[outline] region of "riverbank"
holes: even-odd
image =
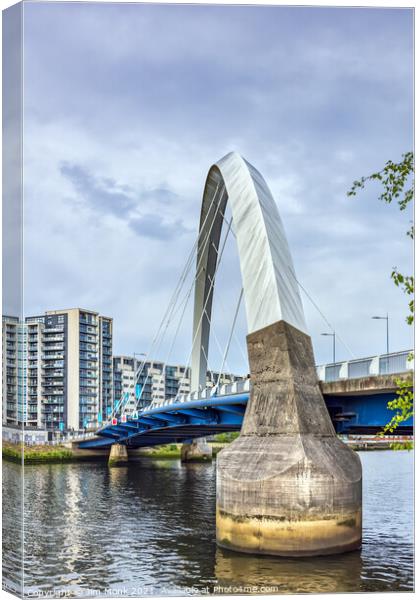
[[[22,463],[22,451],[24,455],[25,464],[57,463],[87,461],[102,462],[107,461],[109,453],[108,449],[93,451],[79,449],[75,447],[71,448],[63,445],[24,445],[3,441],[2,448],[3,459],[18,463]],[[413,448],[412,440],[406,439],[397,439],[365,438],[360,437],[356,439],[348,439],[342,440],[356,451],[390,450],[409,450]],[[180,459],[182,444],[173,443],[159,446],[129,450],[129,458],[145,457],[157,459]],[[225,433],[214,436],[213,440],[208,442],[212,449],[212,455],[214,459],[219,452],[237,438],[240,433]]]
[[[181,452],[182,444],[170,444],[146,448],[140,448],[134,451],[129,452],[129,455],[134,456],[140,456],[158,458],[171,458],[176,459],[181,457]],[[225,447],[239,436],[239,432],[230,432],[214,435],[212,441],[208,441],[208,443],[212,449],[212,456],[214,457]]]
[[[3,441],[2,448],[2,455],[4,459],[21,464],[23,457],[26,464],[27,463],[32,463],[36,464],[41,463],[55,463],[68,462],[74,460],[78,460],[70,449],[60,446],[37,445],[30,446],[8,442]]]
[[[82,452],[77,449],[72,450],[63,446],[51,446],[47,445],[25,446],[8,442],[3,442],[2,449],[2,453],[3,459],[17,463],[21,463],[24,454],[24,464],[60,463],[87,461],[98,461],[102,462],[106,459],[108,455]],[[181,459],[181,444],[169,444],[148,448],[142,448],[129,451],[129,458],[145,457],[159,459]],[[224,443],[211,443],[213,457],[215,457],[220,450],[228,444]]]

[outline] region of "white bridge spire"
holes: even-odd
[[[195,287],[192,360],[191,365],[191,389],[196,390],[205,385],[214,281],[221,233],[227,200],[230,204],[238,250],[244,293],[248,330],[251,333],[280,320],[284,320],[303,332],[307,332],[301,299],[287,240],[278,210],[271,193],[262,175],[236,152],[231,152],[221,159],[210,168],[204,189],[201,213],[197,260],[198,272]]]

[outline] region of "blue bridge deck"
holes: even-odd
[[[123,443],[132,448],[144,447],[170,443],[179,443],[200,437],[204,437],[224,432],[240,431],[249,396],[248,392],[222,396],[213,396],[208,398],[168,404],[143,410],[136,419],[127,417],[127,422],[118,421],[117,425],[107,425],[97,432],[97,437],[78,443],[81,448],[94,448],[110,446],[115,443]],[[395,397],[395,391],[352,395],[324,395],[326,404],[338,433],[364,432],[369,433],[378,431],[390,420],[392,413],[387,407],[387,403]],[[412,433],[413,422],[411,418],[405,425],[403,432]],[[401,433],[400,429],[395,433]]]

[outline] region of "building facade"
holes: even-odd
[[[19,321],[17,317],[3,315],[2,320],[2,420],[3,424],[15,425],[18,424],[18,412],[20,413],[22,409],[19,405],[18,400],[18,381],[21,381],[18,375],[19,368],[18,365],[18,343],[21,339],[19,332],[20,328]]]
[[[174,397],[178,394],[188,394],[191,390],[190,368],[180,365],[167,365],[159,361],[146,361],[143,366],[143,361],[131,356],[120,355],[122,356],[114,356],[113,362],[114,366],[114,408],[119,412],[118,406],[122,405],[127,413],[144,408],[154,401],[167,400]],[[223,372],[219,377],[219,373],[207,371],[207,386],[212,387],[219,381],[220,385],[244,379],[242,377]]]
[[[84,309],[76,308],[57,311],[47,311],[44,315],[27,317],[23,323],[12,317],[3,317],[3,423],[9,425],[24,425],[31,428],[44,428],[49,431],[75,431],[96,429],[112,406],[113,398],[112,341],[112,319]]]
[[[123,404],[125,413],[140,410],[154,401],[160,401],[172,398],[179,394],[187,394],[191,391],[190,369],[181,365],[167,365],[160,361],[143,361],[133,356],[113,356],[113,320],[94,311],[75,308],[71,309],[47,311],[42,315],[27,317],[22,324],[17,317],[2,316],[2,344],[3,354],[2,371],[3,425],[13,428],[24,427],[31,430],[44,430],[50,434],[71,431],[95,430]],[[207,371],[207,386],[234,382],[243,378],[227,373],[220,374]]]

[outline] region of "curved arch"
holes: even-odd
[[[210,168],[204,190],[201,210],[197,264],[199,271],[195,286],[195,293],[191,374],[191,387],[193,391],[205,386],[213,294],[213,287],[219,244],[226,204],[229,199],[237,243],[244,293],[248,330],[249,334],[280,320],[284,320],[306,334],[306,326],[303,309],[292,260],[285,233],[278,210],[267,184],[260,173],[236,152],[230,152]]]

